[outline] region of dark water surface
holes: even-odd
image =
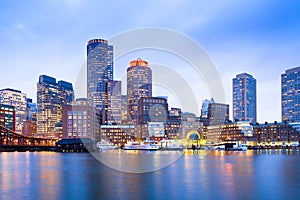
[[[182,156],[176,161],[163,169],[147,173],[127,173],[118,171],[104,165],[88,153],[66,153],[44,152],[0,152],[0,199],[170,199],[270,199],[300,199],[300,156],[298,151],[273,150],[258,152],[253,151],[243,152],[224,152],[218,151],[212,152],[204,158],[191,152]]]

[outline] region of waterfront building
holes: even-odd
[[[249,122],[253,124],[257,122],[256,115],[257,115],[256,110],[257,106],[256,105],[256,79],[251,75],[246,73],[242,73],[237,75],[236,76],[233,80],[233,117],[234,121],[251,121]]]
[[[127,69],[127,91],[128,105],[128,109],[129,115],[134,123],[138,123],[138,102],[141,97],[152,97],[152,71],[150,67],[148,67],[148,63],[146,61],[139,59],[130,62],[130,66]]]
[[[226,124],[207,126],[206,135],[207,142],[208,144],[213,143],[215,143],[227,141],[236,141],[242,143],[246,143],[247,141],[251,141],[251,139],[253,135],[253,125],[250,124],[249,121],[237,121],[239,122],[235,122]]]
[[[287,122],[277,122],[275,121],[274,123],[270,123],[258,124],[254,125],[254,134],[253,132],[254,139],[257,143],[257,145],[268,146],[284,146],[288,145],[289,146],[293,145],[297,146],[299,145],[300,137],[300,123],[298,122],[289,123]]]
[[[114,144],[118,145],[119,147],[123,146],[134,137],[135,133],[135,129],[136,130],[134,125],[101,125],[101,139],[103,139],[111,142]]]
[[[92,103],[90,104],[100,110],[104,110],[104,104],[105,82],[109,80],[113,80],[113,46],[108,44],[108,40],[98,39],[93,39],[88,42],[87,49],[87,99]]]
[[[45,75],[41,75],[37,84],[37,135],[35,136],[54,138],[60,137],[62,133],[60,132],[62,119],[62,109],[63,105],[69,105],[74,96],[72,84],[64,81],[60,81],[57,83],[55,78]]]
[[[72,105],[67,105],[63,106],[62,130],[63,138],[90,138],[95,140],[99,138],[100,122],[100,111],[87,103],[87,99],[81,98],[73,102]]]
[[[26,94],[25,94],[18,90],[8,88],[0,90],[0,104],[2,104],[14,106],[15,110],[15,130],[16,132],[21,134],[22,132],[22,126],[25,121],[26,121],[27,115],[26,110],[27,112],[27,103],[26,98],[27,100]]]
[[[121,81],[120,81],[109,80],[105,82],[105,93],[103,94],[104,100],[104,108],[102,111],[102,124],[121,124],[122,118],[122,110],[121,87]]]
[[[201,119],[197,118],[195,114],[193,113],[184,112],[182,115],[181,120],[181,125],[180,138],[187,138],[189,134],[189,133],[194,132],[199,134],[200,135],[202,131],[203,123],[199,120]],[[197,139],[201,139],[200,137]]]
[[[165,123],[165,136],[166,134],[168,138],[173,139],[181,138],[181,114],[177,116],[172,114],[172,116],[170,111],[170,114],[168,117],[166,122]]]
[[[4,127],[5,127],[10,130],[15,131],[15,107],[10,105],[0,104],[0,125]]]
[[[292,121],[300,121],[300,100],[299,96],[300,92],[300,67],[296,67],[296,68],[289,69],[285,71],[286,72],[281,75],[281,109],[282,121],[287,121],[285,120]]]

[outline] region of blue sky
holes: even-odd
[[[196,41],[204,48],[215,64],[221,76],[226,94],[226,103],[231,104],[231,89],[232,79],[238,73],[247,72],[253,75],[257,80],[257,93],[258,122],[281,120],[280,112],[280,74],[289,68],[300,66],[300,1],[256,1],[186,1],[182,0],[164,1],[112,1],[74,0],[17,1],[0,0],[0,61],[1,71],[0,88],[12,87],[28,94],[28,97],[35,99],[38,76],[42,74],[50,75],[60,80],[66,80],[74,83],[86,56],[86,42],[92,38],[102,38],[107,39],[119,33],[133,29],[147,27],[158,27],[170,29],[183,33]],[[140,52],[139,57],[147,58],[151,64],[151,57]],[[115,66],[115,70],[124,70],[127,66]]]

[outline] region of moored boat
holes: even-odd
[[[103,140],[101,141],[96,144],[97,148],[99,148],[101,150],[110,150],[117,149],[118,147],[118,146],[109,142],[105,140]]]
[[[159,150],[160,148],[160,147],[157,143],[156,141],[152,140],[151,140],[148,138],[146,138],[143,142],[133,141],[129,141],[126,145],[125,143],[124,150]]]
[[[183,145],[181,145],[177,143],[173,140],[164,139],[160,141],[162,149],[167,150],[182,150],[184,149]]]

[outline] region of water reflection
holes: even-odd
[[[134,173],[142,173],[156,171],[168,166],[175,162],[183,155],[182,151],[152,151],[130,150],[125,151],[121,150],[112,150],[114,151],[94,152],[91,153],[95,158],[105,165],[109,167],[123,172]]]
[[[165,168],[150,173],[125,173],[106,166],[87,153],[28,153],[0,153],[0,199],[300,199],[300,162],[299,151],[277,150],[266,150],[262,151],[232,152],[211,151],[204,159],[199,159],[199,155],[206,152],[187,152]],[[179,155],[174,152],[164,153],[165,154],[137,152],[132,153],[115,151],[106,158],[113,157],[115,161],[120,159],[118,165],[130,165],[135,166],[144,161],[144,166],[159,166],[162,155],[171,157]],[[134,160],[137,156],[142,155],[143,159]],[[150,156],[148,161],[143,155]]]

